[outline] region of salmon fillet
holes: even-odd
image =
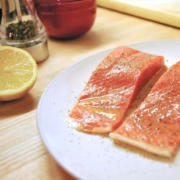
[[[175,153],[177,148],[180,143],[180,70],[180,62],[178,62],[165,72],[156,83],[153,87],[148,95],[138,108],[124,121],[122,125],[113,132],[109,134],[111,138],[120,141],[136,146],[150,152],[160,155],[170,157]]]
[[[136,96],[141,89],[164,64],[164,58],[161,56],[154,55],[139,51],[125,46],[122,46],[117,48],[107,55],[103,60],[97,67],[93,72],[83,91],[80,96],[77,103],[73,108],[69,115],[72,121],[75,122],[75,128],[81,131],[100,133],[110,132],[114,130],[121,124],[126,113]]]

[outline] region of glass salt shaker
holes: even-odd
[[[4,46],[12,46],[16,47],[21,48],[29,52],[36,61],[37,63],[43,61],[48,58],[49,54],[48,49],[47,39],[45,27],[44,26],[38,17],[34,8],[34,5],[32,0],[1,0],[2,11],[1,30],[1,45]]]

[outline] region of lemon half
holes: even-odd
[[[8,46],[1,46],[0,49],[0,100],[2,101],[6,101],[18,99],[25,95],[34,85],[36,81],[37,77],[37,71],[38,73],[36,61],[33,58],[28,52],[22,49]]]

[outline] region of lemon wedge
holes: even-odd
[[[37,77],[37,71],[38,73],[36,61],[33,58],[28,52],[22,49],[8,46],[1,46],[0,49],[0,101],[6,101],[18,99],[22,97],[29,92],[29,91],[34,85],[36,81]]]

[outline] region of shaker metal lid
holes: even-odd
[[[49,57],[49,53],[47,40],[45,41],[44,41],[36,45],[29,47],[25,48],[21,48],[23,49],[30,53],[34,59],[35,59],[37,63],[41,62],[45,60]]]

